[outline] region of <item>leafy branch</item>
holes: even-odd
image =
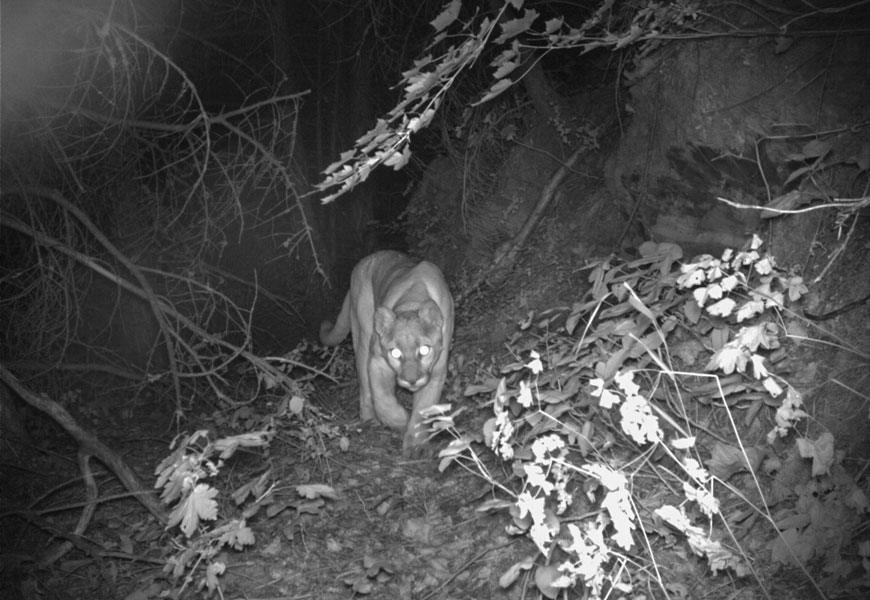
[[[584,53],[603,47],[618,49],[637,43],[657,44],[662,41],[662,32],[681,27],[698,16],[693,3],[663,7],[653,4],[641,9],[623,31],[607,30],[614,1],[606,0],[578,27],[569,27],[562,18],[549,19],[535,30],[541,15],[535,9],[523,9],[523,0],[506,0],[494,18],[484,17],[476,24],[477,14],[466,22],[458,21],[462,5],[461,0],[452,0],[431,23],[436,35],[425,50],[426,55],[414,61],[414,67],[403,72],[399,85],[405,90],[402,99],[346,152],[324,170],[324,179],[315,187],[321,191],[339,188],[322,198],[322,203],[329,203],[367,179],[373,170],[382,164],[399,170],[410,160],[410,135],[430,125],[445,96],[456,83],[461,73],[470,68],[489,46],[501,51],[491,62],[493,84],[472,105],[488,102],[519,82],[528,70],[517,70],[526,63],[524,54],[531,50],[540,56],[554,50],[577,49]],[[448,31],[453,25],[461,41],[436,54],[436,48],[448,38]],[[505,18],[510,9],[520,15],[511,19]],[[521,43],[520,37],[526,35],[531,39]]]

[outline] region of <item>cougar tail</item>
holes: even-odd
[[[321,343],[327,346],[335,346],[342,342],[347,336],[351,329],[351,322],[350,291],[344,299],[342,308],[334,324],[328,321],[322,321],[320,328],[319,335]]]

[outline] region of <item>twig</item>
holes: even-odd
[[[138,371],[126,370],[110,364],[78,363],[67,363],[63,362],[55,363],[47,363],[33,360],[7,361],[6,366],[19,371],[37,371],[41,372],[56,371],[60,371],[81,372],[85,373],[98,372],[103,373],[131,381],[139,381],[144,377],[145,373]]]
[[[99,495],[98,488],[89,463],[91,455],[80,447],[78,454],[78,460],[79,468],[83,476],[86,493],[86,501],[73,535],[77,537],[83,536],[89,525],[95,512]],[[46,568],[61,558],[74,547],[73,541],[67,539],[48,551],[44,552],[37,564],[42,568]]]
[[[827,273],[832,267],[836,261],[843,253],[852,237],[859,219],[859,215],[855,213],[852,225],[843,241],[834,251],[831,255],[826,265],[818,276],[813,279],[812,284],[817,284],[825,277]]]
[[[289,299],[282,297],[265,289],[260,289],[260,293],[267,298],[271,300],[278,306],[286,306],[290,309],[283,311],[288,314],[292,312],[303,324],[305,320]],[[222,278],[227,279],[251,288],[256,288],[256,284],[248,280],[235,275],[221,268],[208,264],[202,264],[203,268],[213,273]]]
[[[783,214],[797,214],[808,213],[817,210],[832,208],[839,210],[856,211],[870,205],[870,195],[858,198],[834,198],[834,203],[829,203],[798,209],[781,209],[764,206],[750,205],[740,204],[721,197],[715,198],[719,201],[724,203],[733,208],[740,210],[753,210]]]

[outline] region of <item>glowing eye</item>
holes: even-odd
[[[429,355],[431,351],[431,347],[424,345],[419,347],[419,352],[420,356],[425,356]]]
[[[397,348],[394,348],[389,351],[390,355],[393,359],[398,360],[402,358],[402,354],[401,350]]]

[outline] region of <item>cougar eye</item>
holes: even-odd
[[[422,345],[421,347],[420,345],[419,352],[420,356],[428,356],[431,351],[431,347],[426,345]]]
[[[396,348],[392,348],[389,352],[390,355],[393,359],[398,360],[402,358],[402,353],[400,349]]]

